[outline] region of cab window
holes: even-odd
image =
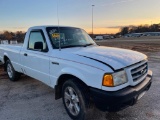
[[[42,31],[32,31],[31,30],[29,39],[28,48],[29,50],[33,50],[42,51],[43,52],[48,50],[46,42],[44,35]]]

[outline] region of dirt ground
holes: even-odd
[[[4,73],[1,66],[0,69],[0,120],[70,120],[64,108],[61,100],[54,100],[54,90],[46,85],[36,80],[29,77],[23,75],[19,81],[13,82],[9,81],[5,72]],[[101,45],[115,47],[130,49],[142,52],[149,56],[149,66],[152,71],[154,76],[153,81],[151,88],[140,100],[137,104],[131,107],[126,108],[126,109],[119,112],[115,113],[102,112],[94,108],[94,114],[89,118],[92,120],[160,120],[160,79],[159,81],[160,75],[160,38],[152,39],[143,39],[139,38],[137,39],[124,39],[122,40],[118,39],[114,40],[98,41],[97,43]]]

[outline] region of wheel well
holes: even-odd
[[[75,76],[68,74],[64,74],[59,77],[57,85],[55,87],[55,98],[56,100],[61,98],[62,96],[61,92],[62,94],[62,87],[65,82],[70,79],[76,79],[77,81],[78,82],[85,86],[87,86],[84,82]]]
[[[6,61],[10,59],[6,56],[4,56],[4,71],[8,70],[6,68]]]

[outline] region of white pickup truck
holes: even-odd
[[[152,81],[152,71],[148,70],[148,65],[147,56],[141,53],[129,50],[109,47],[98,46],[88,35],[85,31],[79,28],[72,27],[58,26],[38,26],[34,27],[31,27],[26,34],[25,39],[23,45],[0,45],[0,60],[4,65],[4,70],[6,70],[11,81],[15,81],[19,79],[22,73],[29,76],[39,80],[50,86],[55,89],[55,99],[62,98],[65,108],[67,112],[72,119],[85,119],[88,114],[88,111],[92,109],[94,105],[102,111],[118,111],[127,107],[135,104],[149,89],[151,85]]]

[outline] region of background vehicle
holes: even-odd
[[[103,40],[103,36],[96,36],[95,40]]]

